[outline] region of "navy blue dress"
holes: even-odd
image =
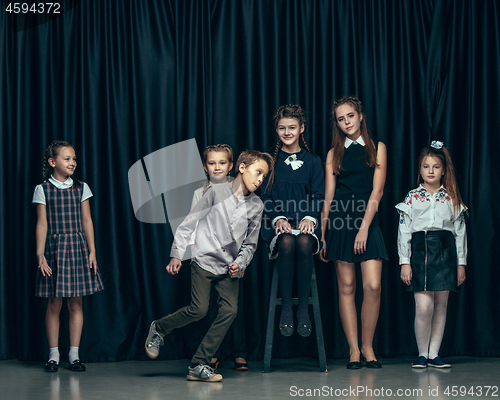
[[[261,234],[269,249],[269,259],[275,259],[278,255],[277,237],[282,233],[275,234],[275,229],[272,225],[272,221],[278,216],[286,217],[292,228],[292,233],[296,235],[300,234],[297,228],[304,217],[311,217],[316,219],[315,231],[313,235],[316,239],[313,254],[317,253],[320,249],[321,231],[321,210],[324,198],[324,175],[322,163],[320,157],[302,149],[297,153],[288,153],[281,150],[274,168],[274,182],[271,189],[267,191],[268,175],[261,186],[262,190],[261,199],[264,204],[264,215],[262,223]],[[304,163],[294,170],[292,165],[287,165],[284,161],[295,154],[296,160]]]
[[[369,198],[373,189],[373,178],[375,168],[367,165],[365,157],[365,147],[355,142],[344,150],[341,171],[337,177],[335,194],[330,208],[328,226],[325,234],[326,252],[326,259],[333,261],[358,262],[374,259],[389,260],[379,224],[378,211],[375,215],[369,229],[366,250],[363,254],[354,254],[354,242],[365,213]],[[378,141],[373,142],[378,150]]]

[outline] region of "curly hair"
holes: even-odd
[[[43,165],[42,170],[42,174],[44,181],[47,180],[54,170],[52,166],[50,165],[48,161],[50,158],[55,159],[57,158],[60,149],[64,147],[72,147],[76,151],[74,146],[68,142],[60,140],[56,140],[49,144],[49,145],[45,151]],[[73,189],[80,188],[80,182],[72,177],[71,178],[73,181]]]

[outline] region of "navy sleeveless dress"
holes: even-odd
[[[99,272],[94,277],[93,270],[89,268],[89,252],[82,225],[81,208],[81,199],[83,191],[83,181],[80,188],[59,189],[47,180],[41,184],[46,198],[47,230],[47,235],[44,253],[48,264],[52,271],[52,276],[44,276],[38,268],[36,280],[36,296],[49,298],[62,297],[78,297],[92,294],[103,289],[103,284]]]
[[[354,254],[354,242],[365,213],[369,198],[373,189],[374,167],[369,167],[366,163],[364,146],[354,142],[344,152],[341,171],[337,178],[335,195],[330,208],[328,225],[325,235],[326,249],[326,258],[332,261],[359,262],[374,259],[388,260],[388,257],[378,219],[378,211],[375,215],[369,229],[366,250],[363,254]],[[378,141],[373,142],[378,150]]]

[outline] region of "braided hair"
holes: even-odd
[[[54,171],[53,167],[49,163],[48,161],[50,158],[55,159],[58,155],[60,149],[64,147],[71,147],[75,149],[73,145],[68,142],[60,140],[56,140],[49,144],[49,145],[45,151],[43,164],[42,171],[42,175],[45,182]],[[80,188],[80,182],[72,177],[71,178],[73,181],[73,188],[75,189]]]
[[[306,121],[306,115],[304,109],[300,105],[292,104],[288,104],[278,108],[278,109],[273,117],[275,124],[275,128],[277,128],[281,119],[286,118],[295,118],[299,121],[299,126],[305,125]],[[273,165],[275,165],[278,159],[279,153],[283,145],[283,141],[278,140],[276,144],[273,159]],[[305,148],[309,153],[310,151],[305,139],[304,132],[302,132],[299,137],[299,144],[301,148]],[[268,183],[265,190],[270,190],[274,182],[274,168],[270,173]]]

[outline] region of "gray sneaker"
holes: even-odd
[[[193,381],[216,382],[222,381],[223,377],[219,374],[216,374],[210,366],[206,365],[199,365],[193,368],[189,367],[188,370],[187,380]]]
[[[148,356],[153,359],[159,355],[159,348],[164,344],[164,340],[163,336],[158,333],[156,329],[156,321],[152,321],[150,328],[145,344],[145,349]]]

